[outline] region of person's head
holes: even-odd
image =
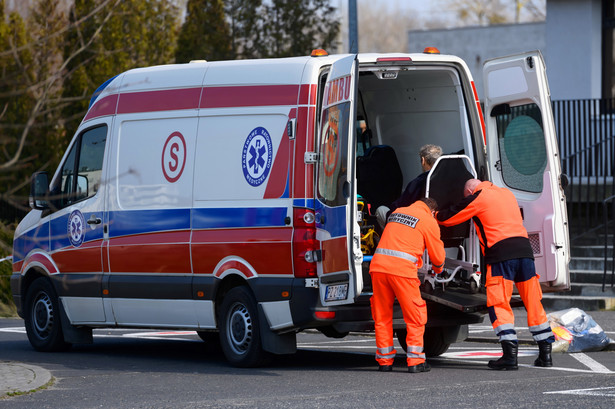
[[[436,161],[442,154],[442,149],[440,146],[428,144],[421,147],[419,153],[421,160],[421,165],[424,171],[427,171],[431,169]]]
[[[476,179],[471,179],[467,180],[464,186],[464,197],[466,197],[473,194],[476,188],[481,182],[480,180]]]
[[[436,211],[437,211],[438,207],[436,200],[432,198],[427,197],[423,197],[425,198],[418,199],[427,205],[428,206],[432,213]]]

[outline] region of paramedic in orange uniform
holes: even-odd
[[[510,190],[498,187],[487,181],[483,182],[476,179],[469,179],[464,186],[464,199],[450,208],[439,211],[436,216],[439,223],[446,226],[456,225],[472,218],[476,228],[487,267],[486,285],[488,310],[491,322],[502,346],[503,355],[500,359],[489,361],[488,366],[493,369],[518,370],[517,360],[518,343],[510,301],[515,284],[526,308],[529,329],[539,346],[539,357],[534,361],[535,366],[547,367],[552,366],[551,347],[554,337],[541,302],[542,292],[535,269],[533,253],[516,199]]]
[[[434,272],[441,273],[445,257],[445,252],[440,236],[440,229],[433,215],[437,206],[435,199],[423,198],[409,206],[398,208],[389,218],[370,265],[373,293],[371,299],[372,315],[375,322],[375,330],[377,350],[376,357],[380,371],[391,371],[396,353],[393,344],[393,308],[396,297],[400,305],[407,330],[407,357],[408,373],[428,372],[430,368],[423,352],[423,338],[427,315],[426,305],[419,291],[420,281],[417,276],[417,269],[422,266],[422,258],[425,248],[427,248]]]

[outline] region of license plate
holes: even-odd
[[[325,301],[329,301],[342,300],[346,299],[348,294],[348,284],[342,284],[338,285],[331,285],[326,287],[325,292]]]

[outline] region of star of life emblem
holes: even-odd
[[[271,138],[267,130],[262,127],[258,127],[251,131],[246,140],[242,152],[242,167],[245,179],[252,187],[260,186],[266,179],[271,168],[273,152]]]
[[[70,215],[68,219],[67,231],[69,240],[71,244],[75,247],[79,247],[83,243],[85,236],[85,219],[82,213],[78,210],[74,210]]]

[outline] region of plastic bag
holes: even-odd
[[[611,341],[601,327],[594,321],[592,317],[582,310],[573,308],[547,314],[557,343],[563,342],[568,343],[567,352],[599,351],[605,348]]]

